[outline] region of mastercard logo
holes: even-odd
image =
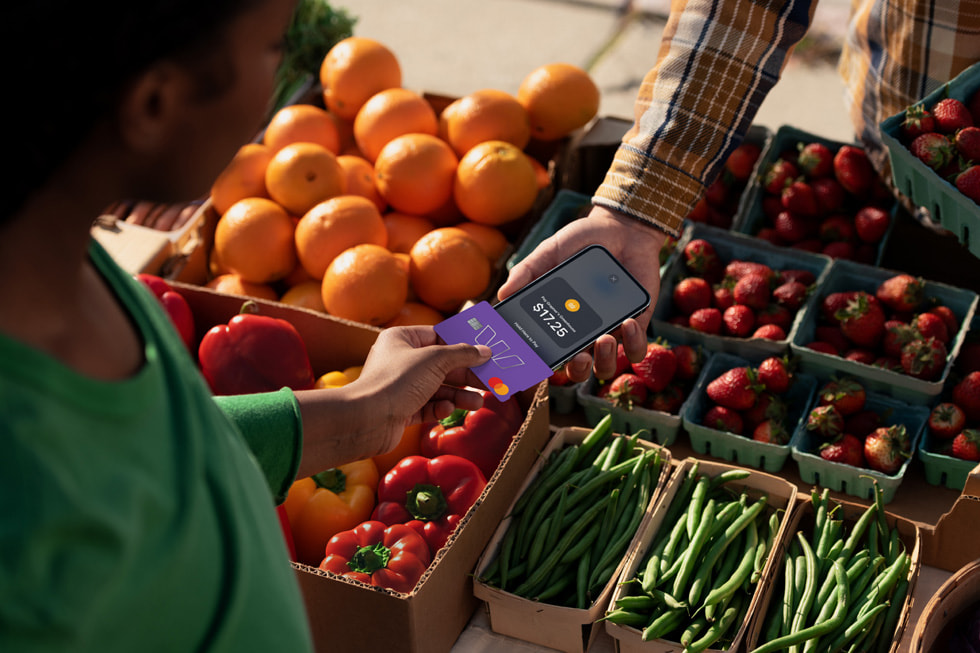
[[[491,377],[488,381],[491,391],[498,395],[503,396],[508,394],[510,388],[498,377]]]
[[[580,305],[579,301],[573,298],[565,300],[564,305],[567,310],[571,312],[575,312],[580,309]]]

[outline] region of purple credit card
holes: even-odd
[[[506,400],[515,393],[536,385],[551,376],[552,370],[493,308],[488,302],[483,301],[452,316],[434,327],[437,334],[448,344],[464,343],[485,345],[491,348],[492,358],[487,362],[471,370],[500,401]]]

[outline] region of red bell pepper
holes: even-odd
[[[134,276],[152,291],[154,295],[164,308],[175,328],[188,349],[192,348],[195,335],[195,324],[192,311],[186,299],[181,295],[165,280],[158,276],[145,273],[139,273]]]
[[[242,312],[230,319],[227,324],[213,326],[203,337],[198,350],[198,358],[202,372],[213,392],[218,395],[243,394],[277,390],[287,386],[295,390],[312,388],[315,380],[309,355],[301,336],[292,324],[282,319],[256,314],[257,304],[248,300],[242,307]]]
[[[481,494],[486,484],[485,477],[475,463],[456,455],[444,455],[433,458],[418,456],[406,456],[382,478],[378,488],[378,503],[371,518],[387,524],[405,524],[422,534],[433,556],[447,541],[465,514]]]
[[[448,454],[460,456],[474,462],[488,479],[492,476],[523,422],[524,415],[516,400],[500,401],[485,389],[482,393],[484,402],[483,407],[474,411],[456,410],[449,416],[429,428],[422,439],[420,451],[423,456],[432,457]]]
[[[370,520],[333,536],[326,545],[324,558],[318,568],[369,584],[404,593],[410,593],[427,568],[431,558],[426,542],[417,532],[403,524],[388,525]]]

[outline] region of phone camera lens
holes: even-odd
[[[612,283],[617,283],[619,279],[618,275],[612,274],[608,276],[608,280]]]

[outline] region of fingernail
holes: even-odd
[[[485,358],[489,358],[492,354],[491,348],[485,345],[479,344],[475,346],[479,353],[481,357]]]

